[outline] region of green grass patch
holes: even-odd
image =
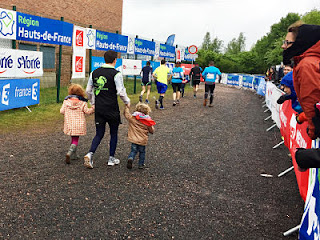
[[[40,104],[38,105],[29,106],[32,112],[29,112],[27,108],[14,109],[0,112],[0,132],[4,134],[7,133],[19,131],[32,132],[42,131],[42,129],[46,129],[46,131],[55,131],[62,128],[63,117],[60,113],[60,109],[64,98],[67,94],[67,87],[60,87],[60,102],[56,104],[57,98],[57,89],[55,88],[40,88]],[[124,78],[124,82],[128,95],[131,100],[131,104],[132,106],[138,103],[141,89],[140,79],[136,81],[136,94],[134,94],[134,83],[133,79],[128,79]],[[152,83],[152,87],[149,99],[153,107],[154,97],[158,99],[158,94],[156,90],[156,85]],[[169,84],[165,99],[172,99],[172,88]],[[192,91],[192,88],[187,85],[185,89],[187,91]],[[123,106],[122,101],[118,101],[122,110]],[[145,100],[146,93],[144,97]]]

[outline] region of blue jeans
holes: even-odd
[[[138,152],[139,152],[139,163],[137,164],[142,165],[143,165],[145,160],[145,147],[147,146],[144,146],[132,143],[131,147],[131,151],[128,157],[129,158],[134,160],[134,159]]]

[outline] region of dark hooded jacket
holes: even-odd
[[[315,115],[315,109],[314,105],[320,100],[320,26],[314,25],[303,25],[299,27],[299,31],[295,41],[290,48],[283,51],[284,64],[288,63],[288,59],[294,59],[295,66],[293,71],[294,87],[301,106],[308,120],[309,128],[308,134],[312,139],[316,139],[315,132],[315,128],[312,119]]]

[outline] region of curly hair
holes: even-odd
[[[150,109],[149,105],[142,103],[138,103],[136,106],[135,111],[137,111],[143,113],[147,115],[151,112],[151,107]]]
[[[68,94],[71,95],[75,95],[83,97],[85,97],[85,91],[82,86],[78,84],[73,84],[73,83],[69,86],[68,90]]]

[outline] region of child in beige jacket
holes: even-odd
[[[133,160],[139,151],[139,156],[138,169],[144,169],[145,165],[145,150],[148,140],[148,133],[154,134],[154,127],[155,123],[148,114],[152,111],[147,104],[139,103],[136,106],[135,113],[131,114],[128,107],[125,107],[124,112],[124,117],[128,120],[129,124],[128,135],[128,141],[132,143],[131,146],[131,151],[128,157],[127,168],[132,169]]]
[[[71,136],[71,145],[66,155],[66,163],[70,165],[70,159],[77,159],[76,152],[77,144],[78,146],[79,136],[86,135],[86,123],[85,114],[89,115],[90,114],[94,113],[94,106],[88,109],[87,101],[88,101],[85,97],[85,92],[81,85],[77,84],[71,84],[68,89],[68,96],[66,97],[60,110],[60,113],[64,115],[64,134]]]

